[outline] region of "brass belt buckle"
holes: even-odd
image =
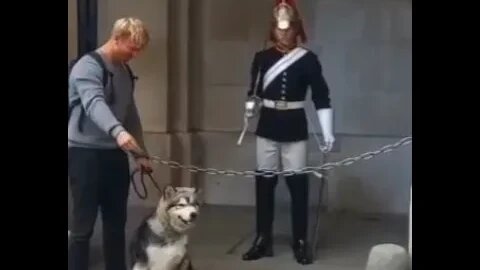
[[[283,109],[287,108],[287,102],[285,101],[275,101],[275,108],[279,109]]]

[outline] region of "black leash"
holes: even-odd
[[[148,196],[148,192],[145,184],[145,180],[144,175],[147,175],[157,190],[158,190],[161,194],[162,190],[158,185],[154,179],[152,175],[153,174],[142,169],[135,169],[132,173],[130,177],[134,190],[137,195],[140,199],[145,200]],[[140,194],[140,193],[137,188],[135,181],[135,176],[138,172],[140,175],[140,182],[142,186],[144,191],[144,195]]]

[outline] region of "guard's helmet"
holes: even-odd
[[[307,39],[303,25],[302,19],[296,5],[295,0],[276,0],[273,8],[271,24],[270,31],[270,39],[272,42],[276,42],[274,33],[274,29],[276,28],[284,30],[291,28],[296,32],[296,37],[299,38],[302,43],[305,43]]]

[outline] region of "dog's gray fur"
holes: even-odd
[[[162,193],[156,210],[142,221],[133,239],[130,247],[131,263],[132,270],[193,270],[192,264],[187,250],[188,238],[187,234],[195,225],[197,215],[198,216],[200,207],[199,198],[199,192],[195,188],[167,186]]]

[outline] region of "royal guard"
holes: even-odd
[[[269,38],[273,45],[256,53],[253,58],[251,69],[251,80],[248,98],[256,97],[260,104],[258,125],[256,131],[256,144],[257,170],[261,172],[282,170],[298,170],[303,168],[307,165],[308,137],[307,117],[305,109],[307,89],[311,87],[313,104],[316,109],[323,135],[324,145],[324,151],[330,151],[334,142],[332,126],[332,110],[328,87],[322,73],[322,67],[316,54],[300,45],[307,40],[301,17],[294,1],[276,1],[273,10]],[[273,256],[273,247],[274,193],[278,181],[277,177],[263,176],[256,176],[256,226],[257,234],[252,246],[243,256],[243,260],[256,260],[266,256]],[[296,174],[285,177],[291,197],[292,243],[293,252],[297,262],[301,264],[311,264],[312,260],[307,241],[308,219],[308,174]],[[251,109],[251,103],[246,107]]]

